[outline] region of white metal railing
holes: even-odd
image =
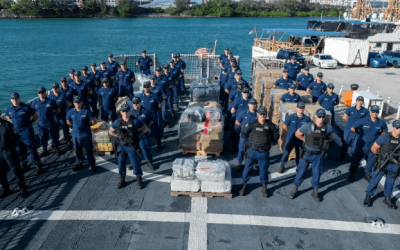
[[[127,67],[135,73],[140,73],[140,67],[136,65],[136,60],[143,56],[140,54],[134,54],[132,55],[122,55],[114,56],[114,60],[121,64],[122,61],[126,61]],[[155,65],[151,66],[151,70],[154,74],[156,66],[159,66],[159,62],[158,62],[156,54],[148,54],[146,55],[153,59],[154,64]]]

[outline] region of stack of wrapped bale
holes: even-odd
[[[207,78],[203,77],[195,80],[191,83],[190,88],[191,97],[192,101],[218,101],[219,99],[220,92],[220,88],[218,84],[216,83],[210,82]]]
[[[276,78],[268,77],[262,77],[261,84],[261,95],[259,101],[260,105],[264,106],[268,108],[270,104],[271,100],[271,90],[274,86],[275,83],[277,79]]]
[[[283,130],[283,125],[286,118],[289,115],[296,113],[296,110],[297,104],[293,103],[282,103],[279,108],[280,118],[279,133],[279,137],[278,144],[281,151],[282,153],[283,151],[284,146],[285,147],[287,136],[287,131]],[[289,158],[295,158],[295,150],[293,149],[290,153]]]
[[[110,152],[114,151],[114,145],[111,140],[111,138],[109,134],[109,130],[110,126],[107,122],[103,121],[99,121],[94,125],[91,126],[92,136],[93,134],[92,139],[94,146],[95,151],[100,152]]]
[[[218,103],[214,102],[206,102],[202,103],[191,103],[192,105],[187,108],[181,116],[179,123],[179,127],[178,131],[179,137],[179,145],[181,149],[191,151],[219,152],[219,153],[223,151],[223,115]]]
[[[196,178],[195,171],[195,162],[190,159],[175,159],[172,168],[173,172],[171,178],[171,191],[181,191],[198,192],[200,189],[200,180]]]
[[[306,115],[309,116],[312,121],[315,121],[316,111],[322,107],[318,105],[306,105],[305,112]],[[326,115],[324,121],[325,122],[328,124],[331,124],[331,119],[332,117],[330,111],[326,111]]]
[[[201,180],[201,192],[216,192],[220,193],[231,192],[232,186],[232,181],[230,164],[226,161],[220,160],[215,160],[217,161],[199,162],[196,168],[196,175],[199,180]]]
[[[260,69],[256,69],[256,70],[254,73],[253,91],[254,97],[258,102],[261,100],[261,92],[262,94],[261,83],[262,77],[268,77],[270,76],[270,72],[268,69],[264,69],[258,68]]]

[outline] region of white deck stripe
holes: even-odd
[[[207,198],[201,197],[193,197],[191,200],[191,207],[190,224],[189,231],[188,250],[207,250]]]

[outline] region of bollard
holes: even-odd
[[[388,98],[386,110],[386,114],[389,114],[389,109],[390,103],[391,101],[389,96]]]
[[[344,89],[344,86],[342,85],[338,95],[341,96]]]

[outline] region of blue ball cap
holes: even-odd
[[[379,112],[380,111],[380,107],[377,105],[373,105],[372,107],[371,105],[370,111],[373,112]]]
[[[257,113],[267,115],[267,108],[263,106],[261,107],[257,110]]]
[[[297,104],[297,108],[304,109],[305,107],[305,103],[303,102],[298,102]]]
[[[75,70],[74,69],[70,69],[69,73],[72,74],[76,73],[75,72]]]
[[[285,69],[284,68],[283,73],[288,73],[288,71],[289,70]]]
[[[237,84],[240,85],[244,85],[244,84],[243,80],[239,80]]]
[[[316,112],[316,115],[319,116],[325,117],[326,115],[326,111],[325,110],[321,108],[322,109],[318,109]]]
[[[173,54],[173,58],[177,58],[179,56],[177,54]]]
[[[91,65],[92,67],[96,67],[98,65],[96,63],[92,63]]]
[[[292,56],[291,59],[296,59],[296,57],[294,56]]]
[[[143,86],[150,86],[150,81],[147,81],[147,80],[143,82]]]
[[[13,92],[10,94],[10,98],[12,99],[16,99],[20,98],[19,93],[17,92]]]
[[[323,73],[322,72],[318,72],[317,75],[319,77],[323,77]]]
[[[125,60],[121,62],[121,65],[126,65],[126,61]]]
[[[233,68],[233,67],[237,68],[237,64],[236,63],[232,63],[231,67]]]
[[[290,84],[289,87],[291,89],[296,89],[296,85],[294,84]]]
[[[248,104],[257,104],[257,103],[256,99],[251,99]]]
[[[80,97],[81,96],[75,96],[73,100],[74,103],[81,103],[82,101]]]
[[[157,72],[161,72],[162,70],[162,68],[158,66],[159,67],[156,67],[155,71]]]
[[[242,71],[240,70],[238,70],[234,73],[237,75],[242,75]]]
[[[75,71],[74,76],[81,76],[81,72],[79,71]]]
[[[113,54],[109,54],[108,58],[109,57],[113,57]]]
[[[52,86],[53,89],[55,89],[59,88],[59,84],[57,83],[53,83]]]
[[[400,120],[395,120],[394,122],[393,120],[392,127],[396,128],[400,128]]]
[[[46,92],[46,91],[45,87],[41,86],[39,87],[37,92],[40,93]]]
[[[106,64],[105,61],[102,61],[101,64]]]
[[[245,87],[244,87],[242,91],[242,93],[249,93],[249,88]]]
[[[306,67],[303,69],[309,71],[309,69],[310,68]]]
[[[140,103],[141,101],[142,100],[138,97],[133,97],[132,102],[135,103]]]
[[[147,53],[146,50],[142,50],[142,53]]]
[[[155,74],[152,74],[150,77],[151,80],[155,80],[157,78]],[[160,70],[161,72],[161,67]]]
[[[168,61],[170,62],[168,63],[174,63],[176,62],[172,59]]]
[[[101,80],[102,83],[109,82],[109,79],[106,77]]]
[[[227,47],[225,47],[225,50],[229,51],[229,48]]]
[[[229,50],[228,55],[233,55],[232,51],[230,51]]]
[[[61,77],[60,81],[67,81],[66,77]]]
[[[84,65],[83,67],[82,65],[82,70],[88,70],[88,67]]]
[[[356,101],[364,101],[364,97],[362,96],[358,96],[356,99]]]
[[[163,68],[166,69],[164,68],[169,68],[169,65],[168,64],[164,64]]]
[[[334,89],[334,84],[330,83],[327,85],[327,88]]]
[[[128,104],[123,104],[122,106],[121,104],[121,108],[120,111],[130,111],[131,110]]]

